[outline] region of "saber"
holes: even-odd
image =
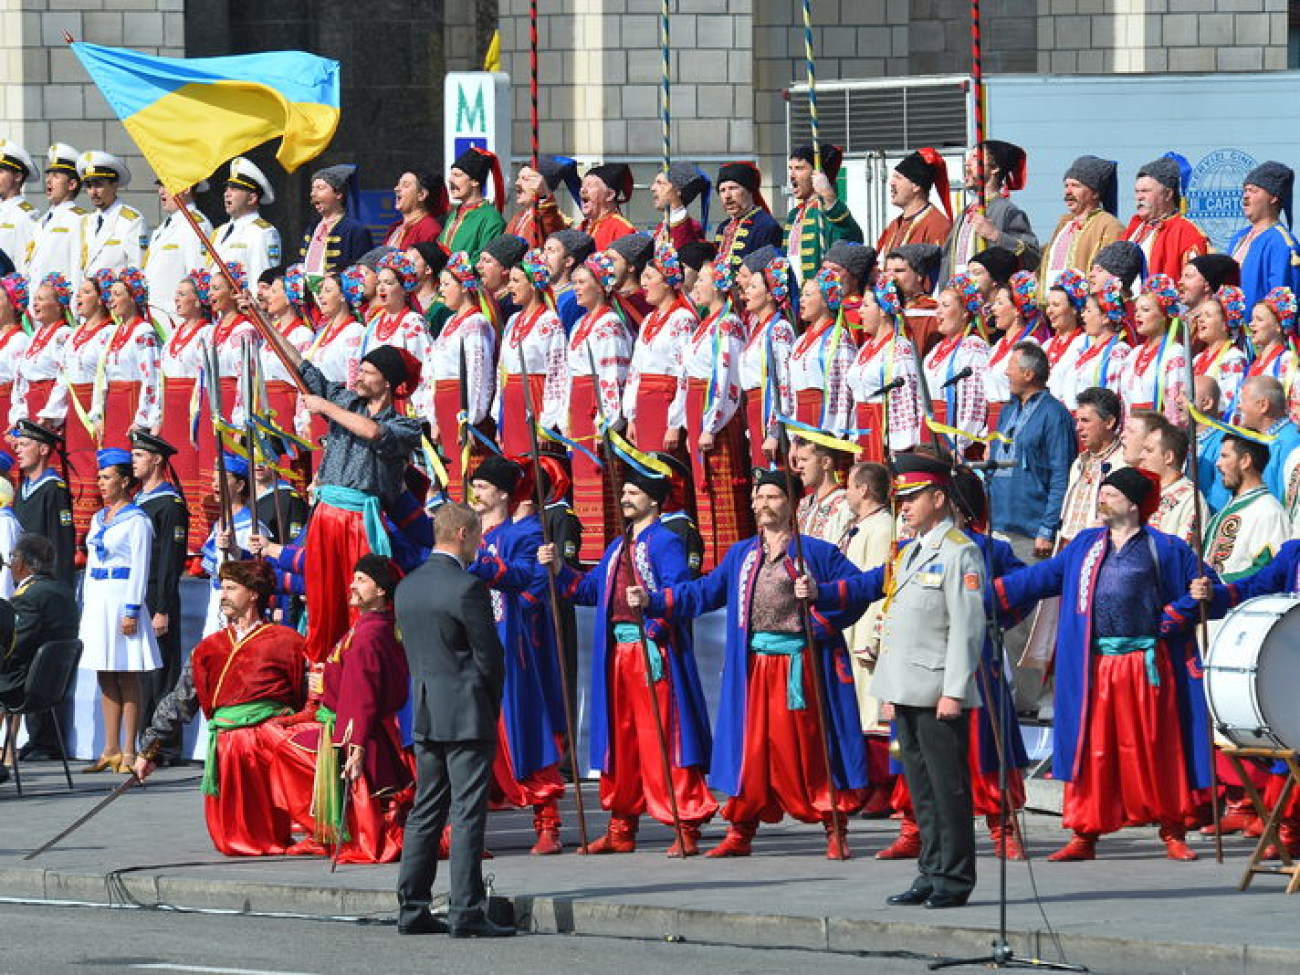
[[[458,425],[458,435],[462,480],[462,500],[468,502],[470,495],[469,457],[470,431],[468,368],[463,334],[459,346],[459,379],[460,421]],[[444,485],[444,491],[449,490],[451,485]]]
[[[133,773],[92,808],[55,836],[39,847],[24,856],[23,861],[29,861],[55,846],[99,814],[108,806],[132,788],[138,786],[143,787],[143,782]]]
[[[223,444],[219,424],[224,422],[220,386],[219,359],[216,348],[204,342],[200,344],[205,361],[208,397],[215,443],[215,462],[218,475],[218,496],[222,529],[231,533],[231,549],[224,550],[228,558],[238,559],[239,551],[234,532],[233,507],[227,483]]]

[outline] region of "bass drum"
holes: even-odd
[[[1246,601],[1226,616],[1213,638],[1204,665],[1204,685],[1210,717],[1217,732],[1235,746],[1245,748],[1300,749],[1300,615],[1300,598],[1271,594]]]

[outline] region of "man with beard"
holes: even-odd
[[[1016,254],[1021,268],[1032,271],[1037,269],[1041,256],[1040,246],[1026,213],[1012,202],[1011,193],[1025,188],[1027,155],[1021,147],[1001,140],[987,140],[982,144],[983,206],[979,194],[981,157],[973,150],[965,156],[963,173],[968,204],[957,216],[944,248],[944,264],[939,280],[946,281],[956,274],[964,272],[971,257],[987,247],[1002,247]]]
[[[1187,262],[1208,252],[1209,243],[1205,234],[1179,211],[1191,172],[1190,163],[1175,153],[1168,153],[1139,169],[1135,185],[1136,210],[1122,237],[1139,245],[1145,255],[1148,274],[1162,273],[1177,280]]]
[[[621,206],[629,201],[634,189],[634,181],[630,167],[622,163],[609,163],[590,169],[582,179],[580,200],[583,218],[579,228],[593,239],[596,250],[605,251],[616,239],[635,232],[636,227],[621,213]]]
[[[465,252],[471,262],[476,260],[485,243],[503,232],[505,225],[501,212],[504,202],[504,185],[499,158],[489,150],[472,147],[461,154],[452,164],[448,172],[447,181],[453,208],[447,217],[438,239],[448,253]],[[493,181],[495,207],[484,197],[489,178]]]
[[[715,185],[728,219],[720,224],[714,238],[717,245],[717,260],[729,266],[735,266],[738,261],[765,246],[781,249],[783,235],[780,225],[773,217],[760,189],[762,178],[759,169],[752,163],[745,161],[726,163],[719,169]]]
[[[1064,200],[1067,211],[1059,220],[1048,244],[1044,247],[1040,271],[1040,293],[1046,294],[1062,271],[1068,268],[1090,268],[1097,253],[1108,244],[1122,237],[1123,227],[1115,216],[1117,185],[1115,163],[1092,156],[1085,155],[1075,160],[1064,175]]]
[[[951,230],[951,208],[946,163],[935,149],[924,147],[905,156],[895,167],[889,178],[890,202],[901,211],[883,230],[876,244],[877,253],[887,254],[904,245],[924,243],[943,247]],[[937,191],[943,212],[937,210],[930,200],[931,190]]]

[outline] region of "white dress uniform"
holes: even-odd
[[[263,272],[281,263],[281,239],[278,230],[255,211],[218,226],[213,239],[216,249],[222,260],[227,263],[238,262],[244,267],[250,283],[255,283]]]
[[[84,646],[79,668],[92,671],[146,671],[161,668],[161,659],[144,599],[148,583],[153,532],[151,520],[141,508],[129,503],[117,512],[112,521],[106,524],[104,509],[96,513],[87,536],[87,560],[79,634]],[[134,615],[138,621],[135,634],[129,637],[122,634],[121,621],[126,615]]]
[[[141,267],[149,235],[143,215],[118,199],[105,208],[88,212],[82,217],[81,236],[80,278],[100,269],[117,270],[128,266]],[[104,151],[87,151],[77,158],[77,171],[82,181],[114,179],[120,192],[130,186],[131,174],[125,162]]]
[[[29,243],[26,272],[30,280],[41,281],[49,274],[57,272],[63,275],[75,289],[82,280],[80,272],[81,244],[81,223],[86,211],[71,200],[66,200],[46,212],[41,218]]]
[[[25,198],[21,190],[13,196],[0,202],[0,249],[8,256],[19,272],[25,273],[28,247],[36,229],[38,214],[36,210]],[[18,173],[28,180],[37,174],[35,165],[29,154],[20,146],[6,139],[0,138],[0,166]]]
[[[255,283],[266,269],[280,264],[282,259],[281,239],[278,230],[255,211],[229,221],[218,227],[213,239],[217,251],[223,262],[237,261],[244,267],[250,283]],[[269,180],[257,166],[243,157],[236,157],[231,162],[226,184],[258,192],[260,196],[259,203],[269,205],[275,201],[275,194]]]
[[[206,254],[199,239],[187,221],[179,212],[168,214],[151,236],[143,268],[148,283],[151,305],[166,312],[169,317],[175,317],[174,297],[177,286],[191,271],[205,266]],[[188,208],[205,234],[212,236],[212,225],[205,215],[191,203]]]

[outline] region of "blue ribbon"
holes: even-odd
[[[1148,684],[1153,687],[1161,686],[1156,661],[1157,641],[1155,637],[1099,637],[1095,640],[1097,653],[1104,656],[1119,656],[1135,653],[1143,653],[1147,675]]]
[[[785,656],[789,658],[789,667],[787,679],[787,709],[793,711],[805,710],[806,706],[803,690],[803,672],[804,668],[802,652],[806,644],[802,635],[760,631],[751,636],[750,647],[756,654],[768,656]]]

